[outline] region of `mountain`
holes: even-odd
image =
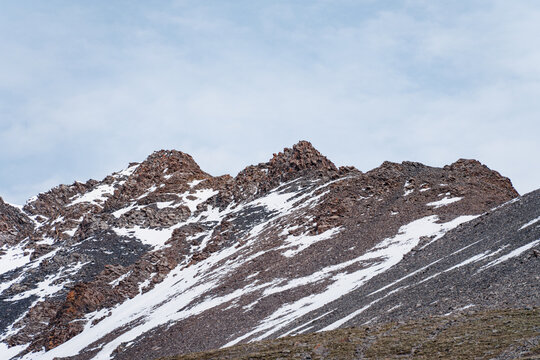
[[[337,167],[308,143],[303,141],[273,156],[269,162],[247,167],[236,176],[214,177],[201,170],[190,155],[177,151],[159,151],[100,181],[61,185],[28,201],[22,208],[0,202],[0,347],[7,358],[42,359],[64,358],[75,359],[151,359],[163,356],[206,350],[245,342],[359,325],[452,313],[469,309],[538,306],[538,244],[540,240],[540,192],[534,192],[520,198],[508,179],[474,160],[461,160],[439,169],[412,162],[386,163],[366,173],[351,167]]]

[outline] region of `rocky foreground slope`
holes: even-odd
[[[307,360],[400,359],[464,359],[513,359],[530,360],[540,358],[540,309],[507,309],[499,310],[468,311],[444,316],[432,316],[404,321],[372,324],[368,325],[292,336],[237,345],[221,349],[162,358],[161,360],[274,360],[282,359]]]
[[[351,167],[338,168],[306,142],[301,142],[264,163],[244,169],[236,176],[213,177],[201,170],[189,155],[176,151],[160,151],[102,180],[59,186],[28,201],[23,208],[0,202],[0,349],[8,358],[43,359],[63,358],[84,359],[151,359],[161,356],[205,350],[250,341],[429,314],[442,315],[466,308],[538,306],[538,251],[540,216],[538,192],[520,198],[508,179],[473,160],[461,160],[439,169],[416,163],[385,163],[365,174]]]

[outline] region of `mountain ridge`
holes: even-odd
[[[204,172],[188,154],[173,150],[156,151],[144,160],[103,179],[58,186],[30,201],[20,211],[12,207],[5,211],[11,224],[15,210],[32,225],[32,230],[18,230],[15,243],[3,240],[0,245],[15,260],[14,268],[0,274],[0,309],[8,314],[0,325],[0,341],[33,357],[126,358],[146,342],[157,340],[149,333],[159,333],[166,339],[182,334],[182,344],[161,344],[150,356],[171,355],[178,352],[197,351],[254,338],[264,336],[266,323],[278,322],[285,333],[297,319],[325,319],[319,309],[342,302],[338,309],[351,309],[347,295],[399,267],[420,246],[438,243],[445,233],[518,196],[509,179],[474,160],[461,159],[440,169],[413,162],[386,163],[365,173],[350,167],[337,167],[305,140],[292,147],[274,155],[268,162],[246,167],[234,177],[227,175],[214,177]],[[125,306],[141,308],[132,314],[136,321],[125,323],[117,312]],[[179,315],[165,312],[165,304],[180,301],[186,309]],[[174,290],[178,291],[152,306],[150,295]],[[96,344],[82,345],[80,338],[94,331]],[[166,319],[173,316],[167,328],[156,316],[161,310]],[[237,336],[232,333],[231,325],[246,330]],[[313,299],[313,305],[295,308],[307,299]],[[190,280],[184,286],[173,278],[179,276]],[[331,286],[343,287],[329,298]],[[285,317],[278,314],[286,309],[292,312]],[[152,332],[137,333],[152,325]],[[191,335],[198,334],[207,338],[206,342]],[[341,282],[340,278],[351,280],[353,285]],[[134,336],[129,342],[121,339]],[[95,333],[101,327],[103,334]]]

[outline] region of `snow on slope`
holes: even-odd
[[[39,359],[52,359],[56,357],[77,355],[78,351],[98,340],[104,334],[119,328],[132,321],[136,321],[141,324],[136,326],[105,345],[94,359],[109,359],[115,348],[122,343],[129,343],[143,333],[168,322],[181,320],[201,313],[206,310],[229,302],[237,298],[256,291],[266,289],[264,297],[290,288],[324,280],[331,280],[331,284],[324,292],[312,295],[290,304],[285,305],[269,317],[263,320],[256,328],[229,342],[226,346],[234,344],[244,339],[257,335],[256,339],[264,339],[288,324],[296,318],[324,306],[360,286],[366,281],[396,264],[407,253],[418,244],[420,237],[432,235],[440,236],[461,222],[455,221],[448,223],[437,223],[437,216],[429,216],[402,227],[397,235],[382,242],[364,255],[352,260],[323,269],[307,277],[287,280],[287,284],[276,287],[277,280],[259,284],[252,284],[221,297],[204,296],[213,288],[218,285],[220,281],[245,263],[251,261],[260,254],[249,254],[249,250],[256,238],[252,237],[242,246],[228,248],[193,266],[187,268],[180,266],[170,273],[165,280],[150,291],[131,299],[111,310],[111,315],[95,325],[87,324],[83,332],[60,346],[46,353],[40,354]],[[345,272],[352,264],[366,262],[364,269],[349,273]],[[328,328],[335,328],[348,319],[344,319]],[[29,354],[25,359],[34,359],[37,354]],[[203,302],[196,302],[203,297]],[[239,254],[243,256],[234,257]]]
[[[427,259],[431,262],[418,268],[418,257],[413,255],[401,267],[402,271],[394,271],[390,277],[393,281],[368,294],[357,292],[353,297],[359,308],[348,315],[315,330],[320,331],[330,330],[338,327],[362,324],[366,324],[382,315],[381,311],[386,308],[385,312],[391,312],[403,306],[405,299],[408,310],[404,310],[408,315],[420,302],[433,301],[427,307],[434,311],[432,307],[441,303],[441,308],[454,309],[445,315],[478,305],[472,303],[458,307],[453,307],[455,303],[465,303],[471,299],[479,300],[485,306],[485,300],[490,305],[502,303],[504,307],[523,296],[527,304],[538,300],[533,286],[524,286],[522,280],[515,281],[516,289],[511,289],[506,276],[528,277],[536,277],[538,250],[529,251],[540,245],[540,239],[532,241],[530,236],[516,237],[520,220],[513,220],[513,226],[504,225],[489,232],[484,229],[492,229],[494,224],[501,224],[502,219],[512,218],[516,213],[503,212],[500,206],[494,214],[484,215],[487,217],[467,228],[467,235],[461,233],[459,242],[456,233],[439,246],[432,247],[421,256],[423,265]],[[486,297],[482,290],[468,286],[478,284],[489,284],[490,295]],[[500,266],[519,256],[519,260],[507,265],[506,269],[493,269],[494,266]],[[286,333],[300,333],[305,330],[297,331],[309,323],[305,323]],[[480,239],[473,241],[463,241],[471,235]],[[451,294],[459,294],[458,298],[446,298]],[[440,249],[453,249],[453,252],[440,252]],[[367,316],[362,314],[375,307]],[[478,225],[485,226],[475,233]],[[513,273],[518,265],[519,273]],[[494,296],[502,297],[495,302]],[[357,317],[363,319],[350,322]],[[487,272],[482,272],[486,269],[492,269]],[[338,304],[335,309],[330,311],[338,310]],[[325,309],[332,309],[331,305]]]
[[[113,185],[104,184],[98,186],[91,191],[86,193],[81,196],[78,196],[69,204],[66,206],[72,206],[81,203],[86,202],[98,205],[100,205],[114,192],[115,188]]]
[[[434,202],[427,203],[426,205],[431,206],[432,206],[435,208],[440,208],[440,207],[448,205],[461,200],[463,198],[461,197],[456,197],[448,198],[450,197],[446,197],[442,199]]]
[[[259,240],[258,236],[277,220],[292,213],[316,204],[324,193],[323,189],[335,181],[325,183],[320,185],[316,182],[292,192],[288,187],[295,182],[291,181],[264,196],[249,203],[230,207],[222,211],[209,208],[196,216],[189,218],[185,223],[177,224],[173,228],[210,217],[214,220],[219,220],[230,214],[239,213],[250,207],[263,206],[273,215],[250,230],[242,246],[229,247],[192,266],[187,267],[183,263],[168,274],[165,280],[155,286],[152,290],[128,300],[116,307],[108,310],[112,314],[93,326],[92,320],[102,316],[102,310],[90,316],[83,332],[57,347],[47,352],[29,354],[22,359],[53,359],[57,357],[72,356],[99,339],[104,335],[133,322],[138,324],[104,346],[95,359],[109,359],[112,353],[120,343],[131,342],[140,335],[160,325],[190,317],[253,292],[271,288],[276,285],[276,281],[254,285],[252,284],[220,297],[210,296],[211,290],[243,264],[248,263],[264,253],[260,252],[252,253],[253,244]],[[161,230],[167,233],[145,232],[139,228],[134,230],[134,236],[153,245],[161,245],[171,229]],[[288,240],[282,249],[297,248],[293,251],[299,252],[308,247],[313,239],[306,241],[299,238]],[[335,234],[338,230],[333,229],[323,235]],[[205,240],[198,247],[204,248]]]
[[[133,165],[112,175],[116,180],[111,184],[102,184],[97,186],[92,190],[81,195],[75,196],[72,201],[65,206],[67,207],[82,203],[88,203],[100,206],[112,195],[117,188],[125,183],[125,180],[121,180],[133,174],[136,169],[137,169],[138,165]]]
[[[224,345],[225,347],[233,345],[256,334],[260,334],[254,340],[260,340],[268,337],[297,318],[321,307],[335,300],[359,287],[368,280],[390,268],[401,260],[403,256],[415,247],[423,236],[441,236],[446,232],[461,223],[461,221],[454,221],[450,223],[436,223],[438,216],[428,216],[401,227],[397,235],[384,240],[375,247],[363,255],[355,259],[323,269],[301,281],[294,280],[303,284],[318,281],[329,277],[333,282],[324,292],[304,298],[294,303],[287,304],[262,321],[258,327]],[[356,263],[366,263],[365,268],[349,273],[344,270]],[[342,322],[336,322],[334,326],[330,326],[324,330],[332,329],[339,326]]]
[[[140,240],[144,244],[151,245],[154,249],[158,249],[163,247],[172,234],[174,228],[159,229],[155,229],[143,228],[139,226],[136,226],[132,228],[113,228],[113,230],[117,235],[122,236],[134,237]]]
[[[528,222],[522,226],[521,226],[519,230],[522,230],[531,226],[537,223],[538,222],[540,222],[540,217],[538,217]]]
[[[0,255],[0,275],[6,273],[19,267],[22,267],[30,262],[31,253],[30,253],[24,249],[25,243],[23,242],[13,247],[9,247],[5,244],[0,250],[4,250],[6,254]]]

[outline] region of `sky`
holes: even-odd
[[[62,183],[100,179],[134,161],[141,161],[157,149],[177,149],[191,154],[203,170],[213,175],[235,174],[248,165],[267,161],[274,153],[306,139],[337,165],[352,165],[365,172],[386,161],[416,161],[440,167],[462,158],[475,158],[509,178],[521,194],[540,188],[540,1],[475,0],[455,1],[410,0],[216,1],[119,1],[0,0],[0,196],[9,202],[22,204],[30,197]]]

